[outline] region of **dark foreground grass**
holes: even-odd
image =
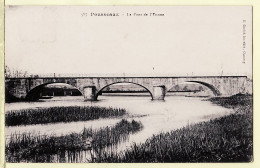
[[[238,94],[233,96],[227,97],[215,97],[208,99],[210,101],[214,103],[222,106],[228,108],[233,108],[248,107],[252,108],[253,101],[252,99],[252,95],[251,95]],[[243,111],[245,112],[249,111],[247,110]]]
[[[74,133],[67,135],[63,136],[59,136],[33,135],[29,133],[19,134],[12,134],[5,146],[6,158],[6,162],[52,162],[54,155],[58,155],[60,159],[66,157],[69,159],[69,157],[86,150],[92,150],[100,153],[100,150],[106,147],[112,146],[124,141],[130,133],[134,133],[142,129],[142,124],[133,120],[130,122],[123,119],[113,127],[108,127],[102,128],[98,130],[89,129],[85,129],[80,133]]]
[[[192,125],[173,131],[156,135],[148,139],[145,143],[132,145],[130,149],[120,153],[106,152],[96,158],[93,162],[128,162],[126,163],[135,162],[248,162],[252,161],[253,151],[253,131],[252,108],[252,96],[237,95],[229,98],[224,98],[210,99],[210,101],[226,106],[235,108],[236,113],[231,115],[212,120],[208,122],[203,122],[198,124]]]
[[[25,109],[13,111],[6,113],[5,118],[5,122],[6,126],[26,125],[35,124],[44,124],[48,123],[65,122],[82,121],[93,120],[101,118],[116,117],[122,116],[127,113],[125,109],[115,108],[109,108],[94,106],[70,106],[68,107],[50,107],[46,108],[30,109]]]
[[[106,127],[98,130],[88,129],[84,128],[82,135],[83,138],[86,139],[90,139],[91,141],[91,145],[94,150],[99,150],[109,146],[111,146],[118,143],[119,142],[125,141],[130,133],[134,133],[141,130],[142,129],[142,125],[141,123],[134,120],[131,121],[133,122],[130,122],[124,119],[122,119],[121,122],[117,123],[114,127]]]

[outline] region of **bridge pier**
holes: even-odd
[[[96,87],[94,86],[86,86],[88,87],[84,87],[83,92],[84,96],[84,100],[87,101],[96,101]]]
[[[153,86],[153,100],[164,100],[166,90],[165,86],[161,85],[163,86]]]

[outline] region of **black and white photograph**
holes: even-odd
[[[253,162],[253,105],[252,6],[57,6],[32,6],[6,5],[5,10],[5,127],[5,163],[12,163],[249,163]]]

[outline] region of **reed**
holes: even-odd
[[[213,103],[220,105],[227,108],[238,108],[242,106],[243,107],[252,107],[253,103],[252,95],[236,94],[238,95],[234,95],[229,97],[214,97],[209,99],[207,99]]]
[[[128,163],[133,162],[248,162],[252,161],[253,153],[253,130],[252,103],[252,97],[239,95],[228,98],[220,98],[214,99],[215,103],[225,106],[232,107],[236,110],[236,113],[206,122],[199,123],[194,125],[189,125],[180,129],[152,136],[151,138],[147,139],[145,143],[132,145],[130,149],[128,149],[124,152],[118,153],[104,152],[95,159],[94,162],[124,162]]]
[[[93,149],[96,150],[105,148],[105,147],[113,145],[126,140],[129,134],[134,133],[142,129],[142,125],[141,123],[134,120],[131,121],[133,122],[130,122],[124,119],[122,119],[121,122],[117,123],[114,127],[106,127],[98,130],[88,129],[84,128],[82,136],[86,139],[91,139]]]
[[[48,123],[65,122],[82,121],[93,120],[101,118],[117,117],[122,116],[126,114],[126,109],[108,107],[110,108],[108,108],[95,106],[72,106],[66,107],[60,106],[62,107],[52,107],[44,108],[30,109],[26,109],[11,111],[7,112],[5,116],[5,122],[6,126],[28,125],[35,124],[44,124]]]
[[[125,140],[129,134],[134,133],[142,129],[142,124],[139,122],[133,120],[130,122],[124,119],[123,119],[113,127],[106,127],[96,130],[89,128],[84,128],[81,133],[72,133],[68,135],[59,136],[51,135],[34,135],[30,133],[18,134],[12,134],[9,139],[6,143],[5,147],[6,157],[6,162],[52,162],[55,155],[58,155],[58,158],[67,158],[67,160],[70,160],[81,152],[88,150],[92,150],[97,153],[100,153],[103,148],[115,145]]]

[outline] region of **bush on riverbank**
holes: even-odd
[[[46,108],[30,109],[25,109],[7,112],[5,116],[5,122],[6,126],[26,125],[35,124],[44,124],[48,123],[65,122],[82,121],[93,120],[101,118],[116,117],[122,116],[127,113],[125,109],[115,108],[109,108],[93,106],[70,106],[68,107],[50,107]]]
[[[63,136],[59,136],[49,135],[51,136],[43,135],[34,135],[30,133],[18,134],[12,134],[5,146],[6,156],[6,162],[52,162],[55,154],[58,155],[58,158],[65,158],[69,159],[79,153],[85,150],[93,150],[99,153],[101,149],[111,146],[115,145],[126,140],[129,134],[134,133],[142,129],[142,124],[133,120],[130,122],[123,119],[113,127],[108,127],[102,128],[98,130],[89,129],[85,129],[80,133],[74,133],[67,135]]]
[[[173,162],[248,162],[252,161],[253,149],[253,135],[252,100],[252,96],[237,95],[229,98],[214,98],[209,100],[220,105],[235,108],[236,113],[227,116],[212,120],[208,122],[204,122],[189,126],[173,131],[156,135],[148,139],[145,143],[132,145],[130,149],[120,153],[103,153],[103,155],[97,157],[94,162]]]

